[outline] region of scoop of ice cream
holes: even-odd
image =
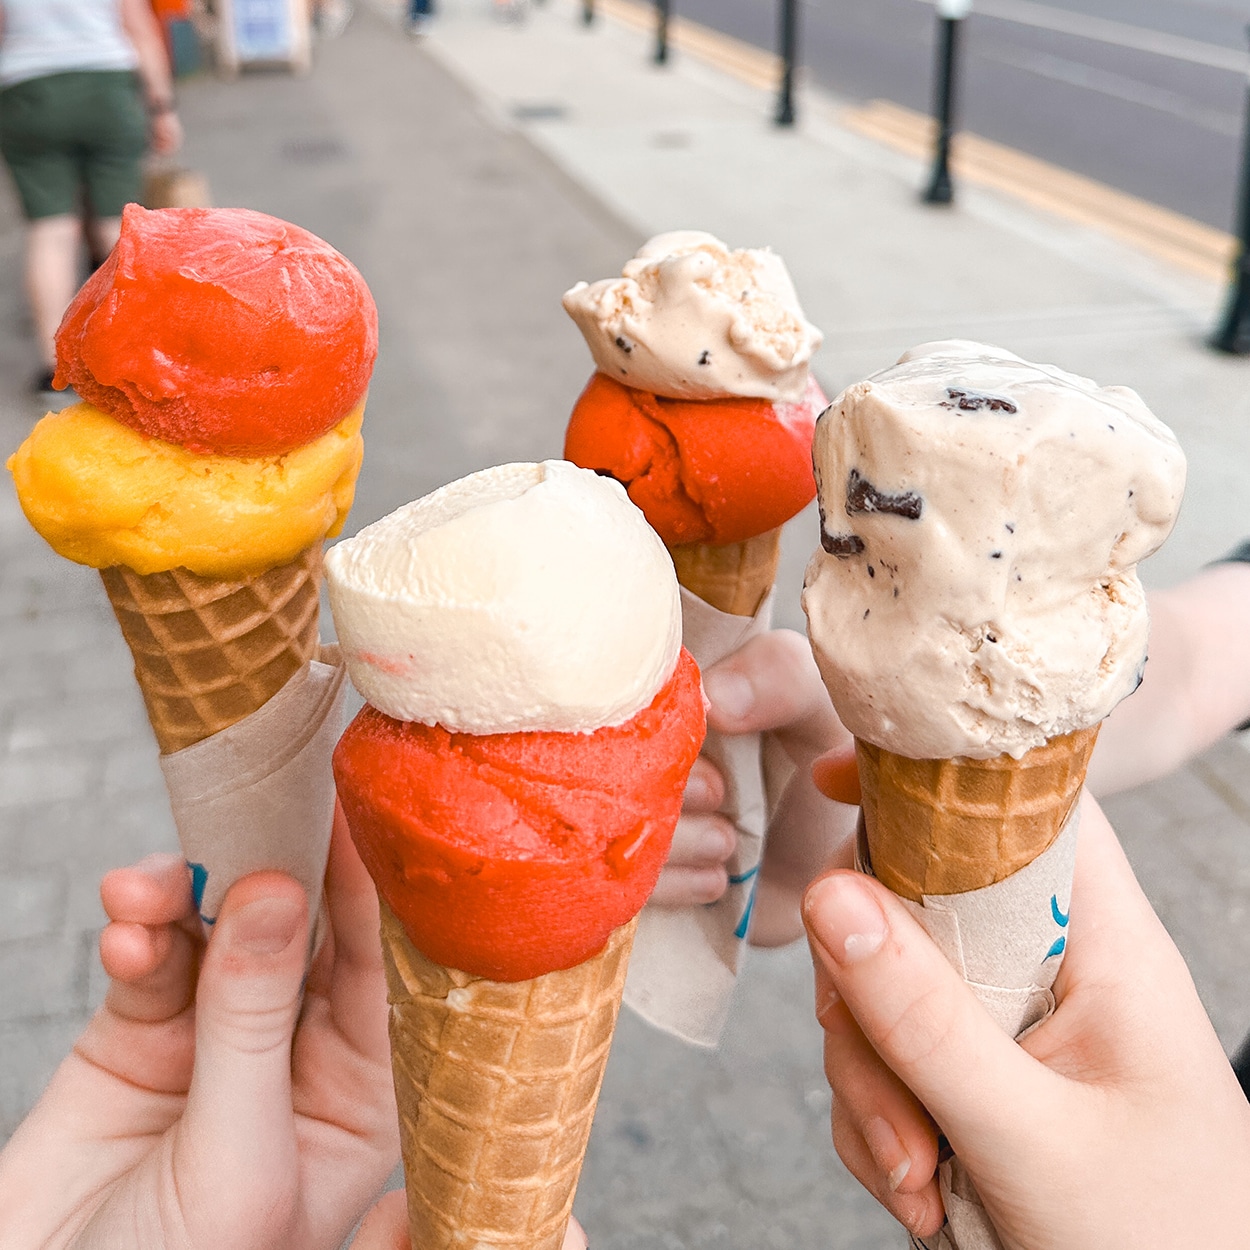
[[[596,372],[576,404],[566,434],[564,453],[568,460],[619,480],[667,545],[740,542],[782,525],[809,504],[815,493],[810,448],[816,418],[827,402],[814,378],[809,378],[806,394],[797,403],[777,403],[756,399],[679,401],[632,389]]]
[[[926,344],[907,353],[897,365],[843,391],[817,423],[813,449],[822,515],[822,547],[808,567],[804,599],[814,651],[839,715],[856,736],[901,755],[919,759],[1017,757],[1051,737],[1095,725],[1138,684],[1146,652],[1148,616],[1135,565],[1161,545],[1174,524],[1183,489],[1186,463],[1176,439],[1130,389],[1110,387],[979,344],[957,341]]]
[[[377,353],[377,310],[363,278],[342,255],[308,231],[264,214],[240,209],[148,209],[127,205],[117,247],[76,296],[57,333],[57,387],[72,387],[87,401],[144,434],[200,452],[237,456],[273,455],[313,441],[341,421],[363,398]]]
[[[363,405],[313,441],[286,454],[247,458],[195,454],[180,446],[143,435],[87,404],[78,404],[42,418],[8,463],[22,508],[33,527],[61,556],[99,569],[122,564],[143,575],[184,567],[202,576],[241,580],[288,562],[307,547],[339,532],[350,508],[363,453],[361,434]]]
[[[394,720],[367,706],[348,728],[333,757],[336,782],[354,839],[379,890],[419,950],[436,962],[495,980],[522,980],[581,963],[602,948],[612,930],[635,916],[652,891],[668,853],[687,775],[704,738],[703,705],[698,671],[684,651],[675,671],[647,706],[623,724],[588,734],[536,733],[472,736]]]
[[[389,515],[327,552],[326,569],[331,606],[351,679],[367,700],[389,716],[475,735],[529,730],[584,733],[625,721],[647,706],[673,671],[681,644],[680,602],[673,567],[664,547],[619,484],[562,461],[501,466],[473,474]]]
[[[823,335],[804,318],[783,260],[767,249],[730,250],[718,239],[701,231],[678,231],[653,237],[624,268],[622,278],[577,285],[563,295],[563,305],[584,335],[599,371],[631,387],[672,398],[703,399],[731,396],[800,401],[806,392],[808,364]]]

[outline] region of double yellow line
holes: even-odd
[[[952,144],[952,170],[960,180],[1007,194],[1039,210],[1092,227],[1189,272],[1217,282],[1226,279],[1236,249],[1233,236],[1188,217],[976,135],[962,131]],[[758,89],[774,89],[782,73],[780,57],[686,19],[674,16],[669,25],[670,45]],[[921,159],[933,153],[933,119],[883,99],[843,110],[839,120],[851,131]],[[651,31],[656,23],[653,6],[635,0],[597,0],[603,14],[633,29]]]

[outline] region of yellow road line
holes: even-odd
[[[1188,271],[1216,281],[1225,281],[1236,248],[1233,236],[1185,216],[976,135],[962,132],[953,140],[952,165],[955,175],[971,183],[991,188],[1064,219],[1088,225]],[[671,45],[754,87],[773,90],[779,82],[782,61],[776,55],[677,16],[670,21]],[[842,111],[840,120],[850,130],[920,159],[933,151],[933,119],[883,99]],[[639,0],[596,0],[602,13],[636,30],[654,31],[655,7]]]
[[[773,89],[778,85],[782,67],[780,58],[755,46],[675,15],[669,22],[669,42],[672,47],[713,65],[749,85],[761,89]],[[654,32],[656,24],[655,6],[634,0],[597,0],[597,7],[606,15],[633,29]]]
[[[1093,226],[1149,253],[1214,281],[1225,279],[1236,247],[1232,236],[1200,222],[974,134],[958,134],[952,144],[952,169],[957,177],[1016,197],[1029,205],[1071,221]],[[933,151],[933,121],[929,117],[882,99],[842,112],[840,121],[851,130],[913,156],[925,157]]]

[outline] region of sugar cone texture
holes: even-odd
[[[916,902],[924,896],[961,893],[994,884],[1029,864],[1058,838],[1079,795],[1099,726],[1053,738],[1016,760],[1006,755],[987,760],[913,760],[856,740],[864,818],[873,873],[893,892]]]
[[[670,547],[679,582],[698,597],[722,612],[749,618],[754,615],[774,584],[779,560],[781,531],[780,527],[741,542],[723,545],[695,543]]]
[[[384,902],[381,929],[391,1007],[390,1035],[413,1250],[560,1250],[581,1168],[621,998],[636,920],[614,931],[602,953],[575,968],[516,983],[493,982],[432,963],[418,952]]]
[[[171,754],[225,729],[261,707],[315,654],[318,643],[321,546],[318,542],[289,563],[242,582],[201,577],[183,568],[143,576],[121,565],[101,570],[102,579],[135,663],[135,673],[161,753]]]

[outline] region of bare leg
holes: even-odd
[[[101,262],[110,254],[117,242],[120,235],[121,225],[121,217],[113,217],[104,219],[96,219],[91,224],[91,240],[95,255],[101,258]]]
[[[54,337],[60,321],[78,286],[77,275],[78,250],[81,238],[80,222],[76,215],[67,214],[37,219],[29,224],[27,231],[26,284],[42,359],[47,368],[52,369],[55,363]]]

